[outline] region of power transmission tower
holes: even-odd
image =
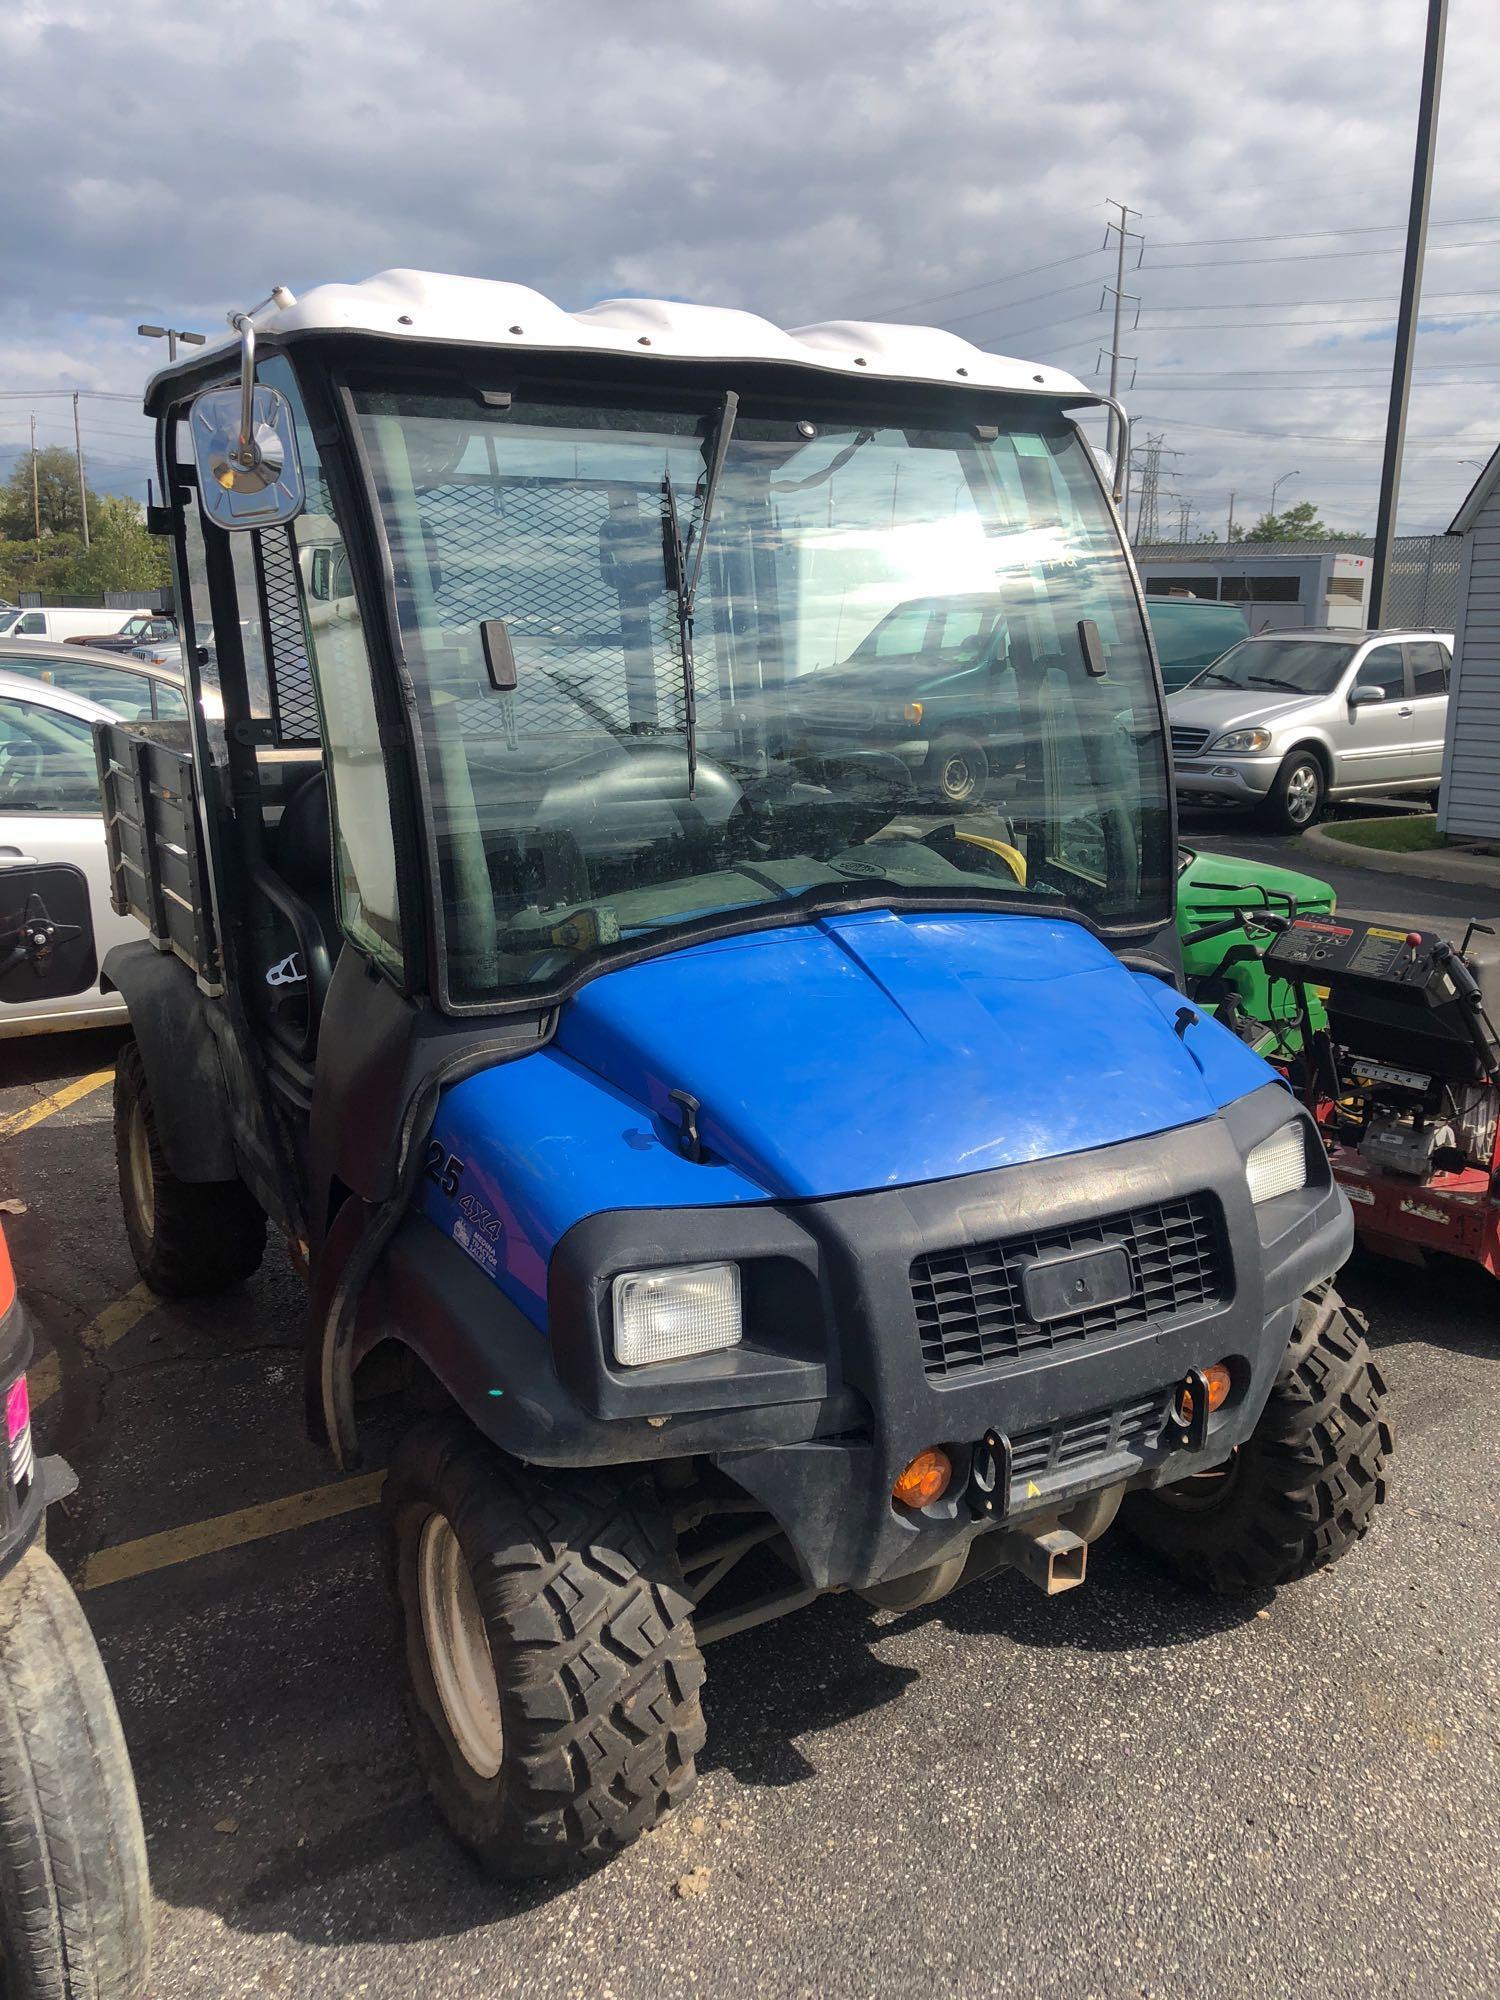
[[[1100,311],[1106,298],[1113,298],[1112,338],[1109,348],[1101,351],[1095,368],[1101,367],[1106,353],[1109,360],[1108,392],[1112,398],[1118,395],[1121,361],[1130,361],[1133,384],[1136,357],[1123,355],[1120,349],[1124,303],[1129,300],[1135,308],[1132,332],[1139,320],[1140,296],[1125,292],[1124,282],[1127,241],[1134,240],[1138,245],[1136,269],[1140,264],[1144,249],[1144,235],[1129,228],[1129,216],[1142,214],[1117,200],[1112,199],[1105,204],[1118,210],[1118,218],[1107,221],[1104,247],[1108,247],[1112,232],[1117,240],[1116,283],[1104,287],[1101,293]],[[1120,442],[1115,414],[1111,410],[1109,420],[1109,448],[1112,456],[1118,458]]]
[[[1135,539],[1138,544],[1147,544],[1159,539],[1158,507],[1162,434],[1147,434],[1143,451],[1138,492]]]
[[[1143,452],[1134,542],[1140,545],[1147,545],[1161,538],[1160,505],[1163,494],[1162,459],[1176,460],[1184,454],[1180,450],[1164,447],[1164,433],[1147,434]],[[1169,481],[1177,476],[1175,466],[1166,474]]]
[[[1191,519],[1194,510],[1194,504],[1190,498],[1183,496],[1177,500],[1179,511],[1179,531],[1178,540],[1181,545],[1188,542]]]

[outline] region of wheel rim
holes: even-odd
[[[138,1099],[132,1105],[128,1139],[128,1163],[132,1198],[142,1225],[147,1235],[154,1234],[154,1180],[149,1139],[143,1106]]]
[[[1319,787],[1317,773],[1310,764],[1301,764],[1290,773],[1287,783],[1287,808],[1289,817],[1299,825],[1307,823],[1316,809]]]
[[[976,778],[968,759],[961,754],[952,754],[945,758],[941,768],[940,785],[946,798],[954,802],[965,801],[976,789]]]
[[[468,1565],[454,1531],[444,1515],[435,1511],[423,1525],[418,1554],[418,1589],[424,1640],[435,1686],[447,1723],[461,1754],[478,1775],[489,1780],[499,1773],[503,1755],[503,1731],[492,1655]]]

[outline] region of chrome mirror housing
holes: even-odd
[[[230,317],[241,337],[241,381],[238,389],[208,390],[192,403],[188,420],[203,510],[210,520],[225,530],[244,531],[288,523],[304,509],[305,493],[290,406],[281,392],[255,382],[255,331],[250,315],[238,312]]]

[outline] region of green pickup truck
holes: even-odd
[[[1146,596],[1146,606],[1165,691],[1170,695],[1180,691],[1232,646],[1249,635],[1245,612],[1237,605],[1185,597]]]

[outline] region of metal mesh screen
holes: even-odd
[[[1384,622],[1388,625],[1452,631],[1456,623],[1461,541],[1457,536],[1397,538],[1387,581]]]
[[[264,620],[265,646],[274,737],[278,747],[318,746],[322,739],[309,657],[296,562],[289,527],[262,530],[256,537],[258,573]]]
[[[505,619],[518,665],[518,686],[511,697],[487,691],[459,699],[465,733],[502,734],[512,739],[578,727],[582,713],[615,731],[680,733],[684,726],[682,668],[675,600],[667,591],[662,551],[662,503],[658,491],[618,484],[456,478],[424,490],[420,502],[439,621],[467,640],[489,617]],[[718,645],[707,589],[700,594],[694,647],[699,728],[714,726],[719,706]]]

